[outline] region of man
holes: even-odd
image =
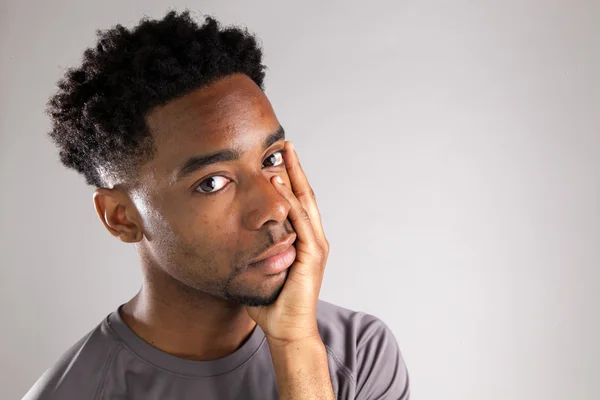
[[[95,186],[94,206],[107,231],[122,241],[134,244],[139,254],[143,273],[143,287],[130,301],[118,308],[71,348],[32,387],[24,399],[144,399],[409,399],[409,376],[395,337],[385,323],[370,314],[352,311],[318,299],[329,249],[314,195],[296,154],[263,91],[264,68],[261,51],[251,33],[234,27],[225,29],[210,17],[199,27],[186,11],[179,14],[172,10],[161,20],[144,19],[131,31],[120,25],[99,33],[96,47],[85,51],[81,67],[69,70],[47,105],[53,124],[50,136],[60,149],[61,163],[81,173],[89,184]]]

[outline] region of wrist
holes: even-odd
[[[319,332],[316,329],[315,332],[298,338],[293,339],[289,339],[275,338],[267,335],[266,338],[269,345],[271,349],[285,351],[292,351],[294,347],[301,347],[307,349],[318,349],[324,345]]]
[[[272,353],[292,356],[300,352],[308,352],[312,354],[326,354],[326,351],[324,343],[319,335],[307,337],[302,339],[290,340],[271,339],[267,338],[267,342]]]
[[[333,399],[334,395],[328,367],[328,359],[326,347],[320,337],[316,338],[312,337],[284,343],[280,342],[273,343],[268,341],[275,372],[280,399]]]

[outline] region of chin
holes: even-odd
[[[270,277],[276,278],[280,275],[282,275],[284,279],[267,279],[257,287],[249,288],[253,285],[246,285],[246,290],[225,291],[225,297],[230,300],[246,306],[268,306],[274,303],[283,289],[287,273],[281,273]]]

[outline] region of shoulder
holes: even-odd
[[[22,400],[49,400],[69,398],[86,398],[93,399],[105,373],[105,369],[118,347],[119,342],[105,320],[97,326],[65,351],[54,364],[49,367],[38,379],[25,395]]]
[[[331,357],[339,369],[344,369],[354,386],[352,398],[368,399],[389,398],[408,400],[410,395],[409,376],[405,361],[397,341],[396,337],[388,325],[381,319],[371,314],[342,307],[319,299],[317,311],[317,320],[321,337]]]

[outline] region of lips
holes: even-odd
[[[283,240],[277,243],[266,251],[256,258],[250,261],[250,264],[255,264],[268,258],[276,255],[280,254],[289,248],[293,243],[296,240],[297,236],[294,232],[287,237]]]

